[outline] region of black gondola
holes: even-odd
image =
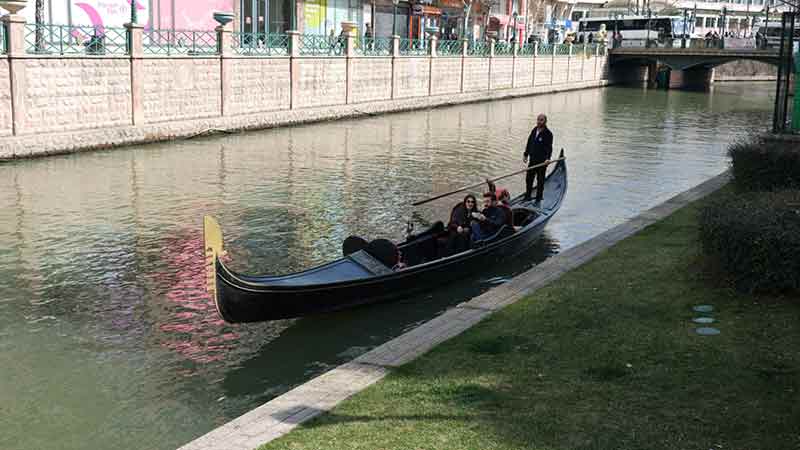
[[[360,250],[335,261],[301,272],[278,276],[249,276],[232,271],[218,258],[224,251],[221,231],[216,221],[207,215],[204,219],[206,252],[209,278],[208,288],[214,298],[218,313],[226,321],[232,323],[265,321],[297,317],[349,308],[387,300],[400,296],[408,296],[411,292],[439,287],[445,283],[483,270],[499,260],[518,254],[532,246],[549,220],[560,208],[567,190],[567,169],[562,150],[561,159],[545,180],[545,199],[537,205],[518,196],[511,201],[514,227],[503,226],[493,237],[473,244],[471,249],[457,254],[442,256],[442,241],[447,232],[440,221],[426,232],[411,236],[397,247],[403,254],[407,267],[399,270],[393,270],[365,250]]]

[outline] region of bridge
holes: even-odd
[[[629,47],[609,50],[612,78],[619,82],[647,80],[654,84],[659,66],[669,69],[669,88],[704,89],[711,83],[714,67],[736,60],[752,60],[775,65],[779,65],[779,55],[777,50],[698,48],[662,48]]]

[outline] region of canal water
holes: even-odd
[[[726,169],[725,144],[767,125],[770,119],[772,84],[719,84],[709,93],[608,88],[483,103],[118,150],[0,164],[0,449],[173,449],[318,374],[364,352],[566,248],[573,246]],[[234,268],[250,272],[285,273],[336,258],[346,235],[400,238],[410,216],[421,222],[445,218],[456,198],[442,199],[415,211],[408,205],[425,196],[523,167],[521,151],[538,112],[548,112],[557,147],[566,149],[570,179],[568,198],[535,249],[517,259],[444,289],[387,304],[324,316],[251,325],[227,325],[218,318],[203,285],[202,215],[213,214],[221,223]],[[500,183],[518,193],[522,178]]]

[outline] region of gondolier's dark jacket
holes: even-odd
[[[551,158],[553,150],[553,133],[546,127],[541,130],[538,136],[536,136],[536,128],[533,129],[528,139],[524,155],[530,158],[529,164],[532,165],[540,163]]]

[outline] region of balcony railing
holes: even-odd
[[[392,38],[362,38],[356,42],[356,53],[368,56],[390,56],[392,53]]]
[[[97,26],[82,26],[39,24],[25,24],[25,48],[27,53],[48,55],[49,54],[64,55],[73,54],[96,55],[124,55],[128,53],[127,30],[123,28],[117,28]],[[4,50],[6,39],[4,35],[3,40]]]
[[[437,42],[437,54],[443,56],[461,56],[463,51],[463,46],[462,41],[454,40],[442,40]]]
[[[285,56],[289,54],[289,35],[281,34],[253,33],[246,33],[234,32],[232,35],[232,45],[234,53],[241,55],[258,56]]]
[[[417,39],[412,39],[400,38],[399,41],[399,49],[400,55],[409,56],[417,56],[426,55],[428,52],[427,46],[425,41]]]
[[[155,55],[183,55],[198,56],[218,54],[217,35],[216,31],[195,31],[173,30],[145,30],[143,37],[143,53]]]

